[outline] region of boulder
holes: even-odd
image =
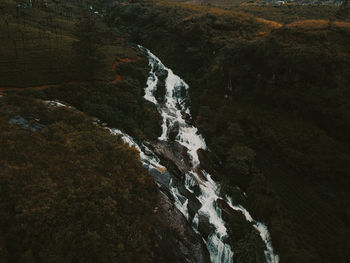
[[[208,217],[200,214],[199,217],[198,230],[201,234],[204,239],[207,240],[208,236],[214,231],[215,231],[215,227],[210,223]]]
[[[241,239],[244,238],[245,235],[249,233],[253,230],[253,226],[251,222],[247,221],[245,217],[241,211],[237,211],[230,207],[227,203],[227,202],[222,199],[218,199],[216,200],[216,204],[222,211],[222,218],[226,223],[226,225],[229,231],[229,236],[228,243],[232,246]]]
[[[172,142],[158,141],[154,143],[153,143],[151,147],[152,147],[154,152],[164,161],[167,163],[167,166],[169,169],[168,164],[177,170],[181,173],[180,175],[181,179],[185,173],[191,170],[191,164],[190,159],[187,152],[187,148],[183,146],[177,142]]]
[[[200,181],[205,182],[207,181],[207,178],[206,178],[201,170],[200,168],[199,170],[198,166],[196,169],[195,167],[195,172],[198,176]]]
[[[226,201],[220,198],[216,200],[216,204],[222,211],[222,217],[226,222],[230,217],[234,217],[237,216],[237,213],[242,214],[241,212],[237,211],[230,207]]]
[[[182,112],[182,116],[186,123],[186,124],[190,125],[194,125],[194,122],[191,116],[192,115],[187,114],[189,113]]]
[[[169,129],[169,134],[168,136],[170,141],[174,142],[177,135],[178,135],[179,131],[179,129],[180,127],[178,122],[175,122],[173,126]]]
[[[13,117],[7,122],[10,124],[15,124],[20,125],[25,129],[32,131],[40,131],[45,127],[43,124],[39,123],[40,119],[35,118],[27,119],[19,115],[17,115]]]
[[[247,203],[247,199],[243,192],[240,188],[236,186],[237,187],[232,186],[228,185],[230,186],[226,186],[225,190],[225,194],[226,194],[231,197],[234,203],[236,203],[240,204],[245,207]]]
[[[194,231],[186,219],[175,207],[165,193],[159,192],[159,199],[157,207],[157,212],[163,224],[159,228],[155,229],[155,240],[158,245],[158,250],[157,248],[154,262],[181,263],[189,262],[208,263],[210,262],[209,253],[201,237],[196,233]]]
[[[182,195],[188,199],[188,204],[187,206],[190,218],[192,219],[196,213],[197,213],[201,206],[201,204],[194,194],[188,191],[182,182],[180,182],[177,186],[178,189],[181,195]]]
[[[172,176],[171,175],[167,170],[163,171],[162,169],[157,169],[153,168],[149,170],[149,171],[151,175],[154,179],[158,186],[159,187],[164,191],[169,191],[169,184]]]
[[[164,101],[165,96],[166,92],[166,80],[168,73],[167,71],[161,69],[157,69],[157,72],[156,72],[158,79],[157,87],[155,96],[158,102],[163,103]]]

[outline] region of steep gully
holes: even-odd
[[[228,230],[222,217],[222,211],[227,209],[241,212],[247,221],[251,222],[260,235],[265,245],[265,257],[267,263],[279,263],[279,257],[274,253],[267,228],[263,223],[255,221],[244,207],[233,202],[228,196],[220,197],[219,186],[213,180],[210,175],[201,164],[199,153],[204,150],[208,150],[205,141],[191,121],[190,111],[186,103],[186,94],[189,87],[182,79],[173,73],[171,69],[165,67],[159,59],[148,50],[140,46],[143,51],[147,53],[151,69],[146,85],[144,98],[156,105],[163,119],[162,128],[162,133],[157,142],[137,144],[130,136],[117,129],[109,129],[114,134],[120,134],[125,142],[134,147],[139,151],[142,163],[150,171],[161,191],[168,195],[176,207],[183,215],[196,233],[201,236],[209,252],[211,262],[233,263],[233,251],[231,247],[226,241],[228,237]],[[165,94],[162,102],[158,101],[155,94],[159,85],[165,77]],[[168,168],[161,164],[161,158],[170,160],[177,168],[177,174],[168,172]],[[209,222],[210,228],[203,232],[199,227],[199,222],[203,220]]]
[[[202,152],[208,150],[204,138],[199,133],[197,128],[192,124],[190,111],[186,104],[186,94],[189,87],[182,79],[173,73],[171,69],[164,66],[161,61],[148,50],[139,45],[140,49],[147,53],[151,69],[146,85],[144,98],[156,105],[163,119],[162,128],[162,133],[157,142],[139,144],[130,136],[118,129],[108,128],[113,135],[121,135],[123,140],[138,151],[143,166],[147,168],[158,186],[162,196],[169,197],[160,201],[168,212],[172,213],[173,221],[180,226],[182,235],[191,235],[187,242],[187,254],[193,254],[192,249],[200,249],[201,244],[189,244],[193,239],[193,234],[199,236],[205,244],[210,255],[210,261],[214,263],[233,263],[234,252],[228,242],[228,230],[222,217],[223,211],[233,210],[242,213],[247,221],[249,221],[258,232],[265,245],[264,255],[267,263],[279,263],[279,257],[274,253],[267,227],[262,223],[254,220],[246,209],[239,204],[235,204],[229,196],[221,197],[219,186],[213,180],[210,175],[203,167],[200,156]],[[157,102],[155,94],[165,76],[165,93],[163,102]],[[206,262],[205,254],[199,252],[189,260],[185,262]],[[45,101],[50,105],[57,107],[71,107],[56,101]],[[187,221],[192,228],[192,233],[182,226]],[[199,226],[201,221],[207,222],[209,226],[203,229]],[[170,161],[170,165],[163,166],[161,159]],[[172,209],[169,199],[173,202],[178,211]]]

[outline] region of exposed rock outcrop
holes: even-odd
[[[169,130],[169,140],[171,141],[175,141],[175,139],[179,132],[179,124],[180,123],[176,122],[175,123]]]
[[[154,143],[153,142],[152,147],[155,153],[158,155],[172,167],[179,172],[180,172],[181,176],[179,177],[181,177],[192,168],[191,167],[190,159],[187,153],[187,149],[183,146],[177,142],[170,142],[172,143],[162,141],[158,141]]]
[[[186,219],[175,207],[165,193],[159,192],[159,207],[157,211],[159,214],[161,219],[165,226],[171,226],[171,229],[165,227],[155,230],[155,237],[158,248],[155,262],[179,263],[188,262],[209,263],[210,261],[209,254],[200,236],[192,230]]]
[[[230,207],[227,203],[227,202],[222,199],[217,199],[216,204],[221,210],[222,212],[222,217],[225,221],[230,233],[228,242],[233,246],[240,240],[248,233],[254,231],[252,224],[248,221],[247,221],[245,217],[241,211],[237,211]]]
[[[215,228],[214,227],[209,221],[208,217],[207,217],[203,215],[199,215],[199,219],[198,230],[202,235],[205,239],[207,239],[210,233],[214,231]]]

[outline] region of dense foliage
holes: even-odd
[[[238,185],[248,193],[246,204],[257,218],[267,223],[271,232],[273,243],[283,262],[348,262],[349,213],[347,209],[350,200],[347,191],[349,186],[350,156],[349,88],[350,81],[349,24],[339,21],[316,20],[298,21],[284,25],[233,11],[176,3],[156,2],[144,4],[118,5],[110,15],[110,23],[116,25],[135,41],[149,47],[168,65],[191,85],[191,106],[198,125],[213,152],[220,158],[223,164],[222,171],[215,177],[223,182],[223,191],[232,195],[236,192],[234,185]]]
[[[136,151],[123,143],[119,137],[113,136],[107,131],[93,124],[92,119],[81,113],[62,107],[56,108],[28,98],[20,97],[2,97],[0,101],[0,122],[1,126],[0,137],[0,208],[0,248],[1,262],[151,262],[153,255],[152,227],[159,225],[153,211],[156,202],[157,192],[153,180],[142,166]]]
[[[40,91],[25,91],[22,93],[30,94],[45,99],[59,99],[66,102],[84,112],[96,117],[109,124],[107,126],[122,129],[135,138],[152,140],[158,138],[160,131],[160,117],[155,106],[143,99],[143,90],[146,83],[146,74],[148,69],[144,60],[133,63],[126,63],[118,65],[117,72],[124,78],[117,83],[97,83],[68,85],[64,85],[59,88],[50,88]]]
[[[1,34],[0,43],[2,47],[0,54],[0,91],[14,92],[24,89],[23,94],[38,97],[44,99],[59,99],[66,102],[82,111],[99,118],[110,126],[122,129],[137,139],[156,139],[160,131],[159,122],[160,117],[154,105],[149,103],[142,99],[144,88],[149,70],[146,59],[141,59],[142,54],[135,45],[131,45],[125,41],[115,29],[108,28],[103,22],[101,16],[95,14],[82,3],[74,3],[57,6],[56,2],[50,2],[47,8],[30,8],[21,10],[20,16],[16,17],[16,3],[11,0],[6,0],[3,7],[5,16],[1,17],[0,30]],[[106,2],[96,1],[96,6],[100,5],[105,6]],[[17,43],[21,39],[21,46]]]
[[[0,91],[8,93],[0,96],[1,125],[0,138],[0,203],[1,209],[0,248],[1,262],[151,262],[163,254],[153,244],[158,241],[154,231],[172,233],[168,227],[159,221],[159,216],[155,216],[153,209],[157,204],[158,193],[148,172],[142,167],[137,153],[105,130],[93,124],[94,119],[72,109],[50,107],[29,97],[35,97],[43,99],[60,99],[106,122],[111,126],[123,129],[138,139],[155,139],[159,131],[159,116],[155,107],[146,103],[142,98],[148,70],[147,61],[139,57],[140,51],[118,38],[118,34],[104,25],[99,17],[90,13],[76,3],[59,6],[50,2],[48,8],[33,8],[21,10],[20,17],[15,17],[15,1],[6,0],[2,12],[6,15],[1,17],[1,57],[0,74],[1,78]],[[21,98],[9,94],[21,92]],[[22,34],[21,46],[17,43]],[[66,17],[67,10],[72,13]]]

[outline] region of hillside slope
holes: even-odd
[[[349,136],[349,105],[350,61],[349,24],[341,21],[331,24],[323,20],[299,21],[286,25],[230,10],[170,2],[157,1],[144,4],[133,3],[117,5],[110,15],[110,23],[117,27],[134,41],[150,47],[190,85],[192,112],[213,153],[222,161],[222,172],[216,176],[224,185],[222,190],[233,195],[237,184],[248,193],[247,204],[254,212],[255,216],[268,224],[274,244],[283,262],[347,262],[349,258],[349,232],[348,195],[350,163]]]
[[[2,8],[0,41],[3,48],[0,52],[0,81],[1,141],[0,159],[1,211],[0,246],[1,262],[186,262],[194,255],[194,251],[202,252],[201,242],[168,197],[160,192],[148,171],[142,167],[138,152],[122,142],[121,138],[107,131],[106,126],[122,129],[138,140],[158,138],[160,117],[155,106],[142,98],[149,69],[144,54],[134,45],[124,40],[116,30],[107,28],[101,17],[80,3],[74,2],[63,5],[50,1],[48,7],[37,5],[31,8],[21,9],[17,17],[15,1],[4,1]],[[58,100],[74,107],[55,107],[60,103],[44,103],[47,99]]]
[[[153,210],[157,203],[157,191],[153,181],[146,170],[141,165],[137,152],[122,142],[120,138],[93,124],[93,119],[81,113],[68,108],[55,106],[28,98],[12,96],[0,98],[1,126],[0,154],[1,214],[1,243],[0,247],[2,262],[47,262],[48,257],[52,262],[112,262],[117,258],[124,262],[152,262],[154,251],[153,227],[159,224]]]

